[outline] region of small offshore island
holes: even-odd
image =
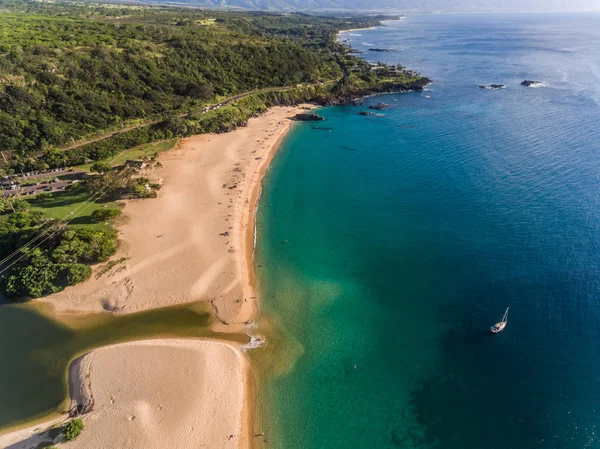
[[[352,104],[365,95],[423,90],[432,80],[399,66],[373,65],[352,55],[352,49],[336,40],[338,31],[379,25],[384,16],[325,19],[303,15],[208,11],[169,7],[29,3],[16,1],[0,17],[0,24],[13,39],[0,47],[0,55],[7,61],[0,74],[0,149],[3,153],[0,293],[2,298],[57,322],[60,328],[82,333],[85,323],[138,313],[172,313],[162,307],[202,302],[213,316],[200,337],[146,341],[133,327],[116,337],[109,333],[70,347],[58,373],[51,354],[34,363],[48,364],[47,373],[38,367],[32,378],[28,351],[20,361],[8,360],[0,390],[0,445],[27,449],[46,446],[89,447],[110,441],[115,447],[127,437],[134,448],[147,448],[150,440],[179,448],[198,441],[210,447],[249,448],[260,430],[253,423],[253,374],[242,351],[249,342],[257,311],[253,261],[255,211],[263,175],[294,119],[322,121],[319,115],[305,111],[315,106]],[[27,382],[55,386],[64,384],[64,373],[70,363],[71,398],[61,404],[21,400],[16,392],[28,390]],[[177,335],[176,329],[149,330],[146,338]],[[58,29],[69,31],[72,41],[66,43],[56,37]],[[40,33],[44,45],[29,43],[29,33]],[[176,432],[182,422],[197,430],[187,433]],[[216,391],[227,401],[204,400]],[[50,418],[27,427],[27,418]],[[187,364],[186,374],[172,369]],[[200,375],[205,381],[191,389]],[[302,31],[306,26],[314,31],[310,36]],[[171,420],[160,419],[169,410]],[[261,67],[246,62],[261,60]]]

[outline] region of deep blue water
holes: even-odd
[[[288,449],[387,448],[501,449],[600,448],[596,427],[600,418],[600,136],[600,14],[472,15],[408,15],[406,20],[344,35],[368,59],[403,64],[436,80],[430,92],[390,95],[367,99],[367,104],[382,101],[391,104],[384,117],[357,116],[364,106],[321,109],[330,130],[318,130],[303,122],[288,136],[267,177],[260,206],[257,257],[265,329],[276,328],[265,351],[262,422],[270,438],[267,447]],[[488,329],[510,305],[509,323],[504,333],[492,336]],[[533,89],[519,86],[523,79],[543,80],[549,87]],[[506,83],[507,89],[488,91],[477,87],[489,83]],[[395,53],[366,52],[369,46],[395,48]]]

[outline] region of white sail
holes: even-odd
[[[498,333],[502,331],[506,327],[508,314],[509,309],[508,306],[503,317],[501,321],[490,327],[490,330],[494,333]]]

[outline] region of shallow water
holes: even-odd
[[[472,15],[409,15],[406,20],[346,37],[370,59],[403,64],[436,79],[430,92],[382,96],[369,99],[366,104],[382,101],[391,104],[384,117],[357,116],[364,107],[325,108],[319,112],[326,117],[327,133],[302,122],[289,135],[268,174],[259,210],[257,260],[267,347],[252,357],[262,371],[260,421],[271,448],[443,448],[471,449],[600,448],[596,428],[600,398],[600,357],[597,344],[600,331],[600,133],[600,14]],[[506,332],[492,337],[488,328],[511,306]],[[526,78],[547,82],[547,88],[524,88],[519,83]],[[508,88],[492,91],[477,88],[480,84],[505,83]],[[369,46],[398,49],[388,53],[365,52]]]
[[[94,348],[120,342],[142,339],[165,337],[241,339],[245,336],[225,335],[210,332],[211,315],[204,305],[176,306],[128,315],[97,314],[62,316],[60,321],[53,319],[42,309],[31,304],[18,306],[0,305],[0,359],[2,363],[0,371],[0,430],[34,418],[38,418],[52,412],[68,409],[68,403],[63,402],[67,396],[67,369],[71,360]]]

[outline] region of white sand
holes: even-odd
[[[177,340],[161,340],[135,342],[115,345],[92,351],[75,364],[73,378],[79,387],[74,395],[78,402],[91,403],[93,411],[84,417],[85,429],[77,439],[63,446],[70,449],[112,448],[149,449],[179,448],[184,449],[207,448],[232,448],[247,447],[248,433],[244,434],[242,417],[246,363],[237,349],[225,343],[209,341]]]
[[[253,213],[263,175],[282,138],[292,123],[289,119],[301,109],[289,107],[271,108],[265,115],[250,120],[248,126],[226,134],[194,136],[181,141],[177,148],[163,154],[159,159],[163,166],[157,173],[150,173],[149,177],[155,179],[160,175],[163,186],[157,199],[128,201],[124,210],[124,224],[119,225],[121,249],[111,260],[128,259],[96,279],[97,268],[89,281],[42,299],[60,312],[91,312],[106,309],[119,313],[129,313],[163,306],[200,301],[212,301],[219,319],[228,324],[241,323],[252,318],[255,309],[253,301],[251,253],[252,249]],[[227,232],[228,236],[218,235]]]
[[[142,341],[113,345],[95,350],[76,360],[71,366],[70,379],[73,400],[91,410],[83,416],[85,428],[79,437],[70,442],[56,445],[71,449],[109,448],[145,449],[250,448],[251,433],[244,413],[244,399],[248,365],[240,351],[227,343],[208,341],[171,339]],[[0,447],[14,449],[33,449],[46,440],[39,432],[54,423],[64,422],[68,418],[62,417],[40,425],[36,425],[0,437]]]

